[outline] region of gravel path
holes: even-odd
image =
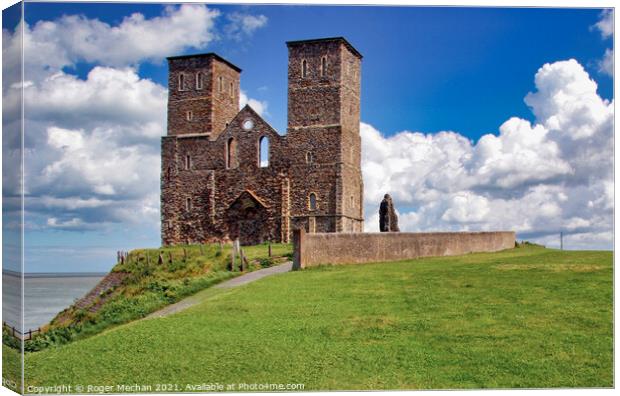
[[[292,269],[292,262],[286,262],[286,263],[248,273],[223,282],[216,285],[212,288],[232,288],[247,284],[270,275],[288,272]],[[203,301],[198,295],[193,295],[174,304],[170,305],[148,315],[145,319],[164,317],[184,310]]]

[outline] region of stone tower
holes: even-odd
[[[214,53],[168,57],[169,70],[168,127],[168,135],[208,134],[212,140],[217,137],[238,112],[240,75],[241,69]]]
[[[361,55],[342,37],[288,42],[289,57],[288,74],[288,135],[282,136],[248,105],[239,110],[239,83],[241,69],[214,53],[169,57],[168,133],[161,141],[161,229],[163,245],[238,240],[243,244],[251,245],[267,241],[289,242],[294,228],[303,228],[308,232],[348,232],[363,231],[360,119],[360,79]]]
[[[318,39],[287,42],[289,53],[288,76],[288,124],[287,139],[290,146],[296,148],[291,153],[291,219],[296,223],[292,227],[304,227],[310,232],[363,232],[363,186],[361,170],[360,106],[361,54],[343,37]]]

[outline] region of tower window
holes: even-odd
[[[180,91],[184,91],[185,89],[185,75],[183,74],[179,74],[178,77],[178,90]]]
[[[193,112],[191,111],[187,111],[186,114],[186,120],[188,121],[192,121],[193,119]]]
[[[169,181],[171,180],[171,167],[169,166],[166,171],[166,180]]]
[[[186,155],[185,162],[185,168],[186,170],[190,170],[191,168],[191,159],[190,155]]]
[[[326,76],[327,70],[327,59],[324,55],[321,59],[321,75],[322,77]]]
[[[349,207],[354,208],[354,197],[352,194],[350,197],[350,204],[351,206]]]
[[[202,90],[204,86],[204,76],[202,72],[198,72],[196,76],[196,89],[198,90]]]
[[[309,165],[310,164],[314,162],[314,154],[310,151],[309,150],[306,154],[306,161]]]
[[[230,82],[229,87],[229,92],[231,97],[233,97],[233,84],[234,83]]]
[[[189,212],[192,210],[192,202],[191,198],[186,198],[186,211]]]
[[[316,194],[314,193],[310,193],[308,203],[309,209],[313,211],[317,209],[317,201]]]
[[[223,78],[221,75],[218,79],[219,88],[219,92],[223,92]]]
[[[269,165],[269,138],[266,136],[262,136],[259,140],[258,164],[258,166],[262,168],[264,167],[268,167]]]
[[[301,69],[302,78],[306,78],[307,76],[307,62],[304,58],[304,60],[302,60],[302,66],[301,64],[302,71]]]
[[[234,138],[230,138],[227,142],[226,153],[226,168],[228,169],[235,168],[236,166],[237,158],[236,160],[237,152],[237,146],[236,142]]]

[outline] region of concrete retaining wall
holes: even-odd
[[[458,255],[476,252],[494,252],[515,247],[515,232],[456,232],[434,233],[307,233],[303,230],[294,230],[293,236],[294,252],[294,261],[293,268],[297,269],[324,264],[352,264],[394,261],[425,257]]]

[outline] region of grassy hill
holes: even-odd
[[[108,276],[86,296],[67,309],[57,315],[48,326],[44,327],[44,332],[25,342],[25,351],[37,351],[53,345],[57,345],[96,334],[113,326],[139,319],[157,310],[222,281],[240,275],[238,257],[237,268],[231,270],[231,246],[227,245],[207,244],[209,245],[184,245],[154,249],[139,249],[129,252],[127,259],[115,265]],[[248,260],[246,271],[250,271],[288,260],[292,253],[290,244],[272,244],[272,257],[268,257],[268,244],[242,248]]]
[[[25,355],[27,385],[80,384],[112,385],[127,384],[155,385],[165,383],[173,386],[165,391],[189,391],[186,384],[237,383],[304,384],[304,390],[493,388],[524,387],[613,387],[612,298],[612,252],[560,251],[528,246],[503,252],[365,265],[322,267],[273,276],[235,289],[211,289],[198,293],[203,302],[187,310],[165,318],[141,320],[122,325],[89,338]]]

